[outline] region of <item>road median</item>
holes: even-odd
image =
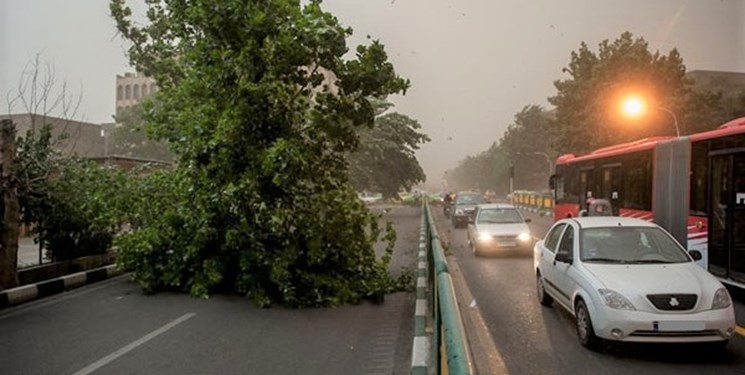
[[[114,264],[105,266],[85,271],[57,277],[1,291],[0,292],[0,309],[21,304],[30,301],[52,295],[107,279],[121,274]]]

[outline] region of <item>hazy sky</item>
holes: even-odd
[[[499,139],[517,111],[529,104],[549,105],[545,98],[554,94],[553,81],[562,77],[561,69],[568,63],[570,54],[584,40],[594,49],[602,39],[615,39],[625,30],[645,38],[653,49],[666,53],[673,48],[679,49],[689,70],[701,69],[745,72],[745,0],[620,0],[608,1],[585,0],[325,0],[323,6],[355,31],[349,46],[365,41],[366,34],[382,41],[399,73],[413,82],[406,96],[393,98],[397,110],[418,119],[432,140],[417,154],[430,180],[437,183],[444,170],[454,167],[465,155],[480,152]],[[54,64],[57,80],[67,80],[70,91],[84,95],[79,119],[98,123],[111,121],[115,105],[115,75],[129,70],[122,42],[116,36],[113,22],[108,15],[108,2],[103,0],[0,0],[0,112],[7,112],[6,93],[16,87],[26,64],[39,52],[44,60]]]

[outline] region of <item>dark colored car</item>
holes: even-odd
[[[456,196],[454,203],[454,211],[451,219],[452,223],[455,228],[465,228],[468,224],[469,218],[474,212],[477,205],[485,203],[484,202],[482,194],[475,192],[459,192]]]

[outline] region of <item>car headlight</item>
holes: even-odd
[[[613,309],[626,310],[636,310],[632,303],[629,300],[619,293],[612,290],[606,289],[599,289],[598,291],[603,298],[606,305]]]
[[[464,215],[464,211],[461,209],[456,209],[455,212],[455,214],[461,216],[459,215]]]
[[[726,288],[720,288],[715,292],[712,304],[712,309],[723,309],[729,307],[731,304],[731,299],[729,294]]]
[[[531,240],[531,237],[529,233],[527,232],[521,232],[517,237],[519,241],[524,242]]]
[[[479,240],[482,241],[489,241],[493,238],[491,234],[487,233],[480,233],[479,236]]]

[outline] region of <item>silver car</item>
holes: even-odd
[[[473,252],[477,256],[488,253],[495,254],[522,252],[530,253],[533,246],[533,239],[528,226],[530,219],[525,219],[514,206],[507,204],[483,204],[478,206],[470,218],[467,234],[469,244]]]

